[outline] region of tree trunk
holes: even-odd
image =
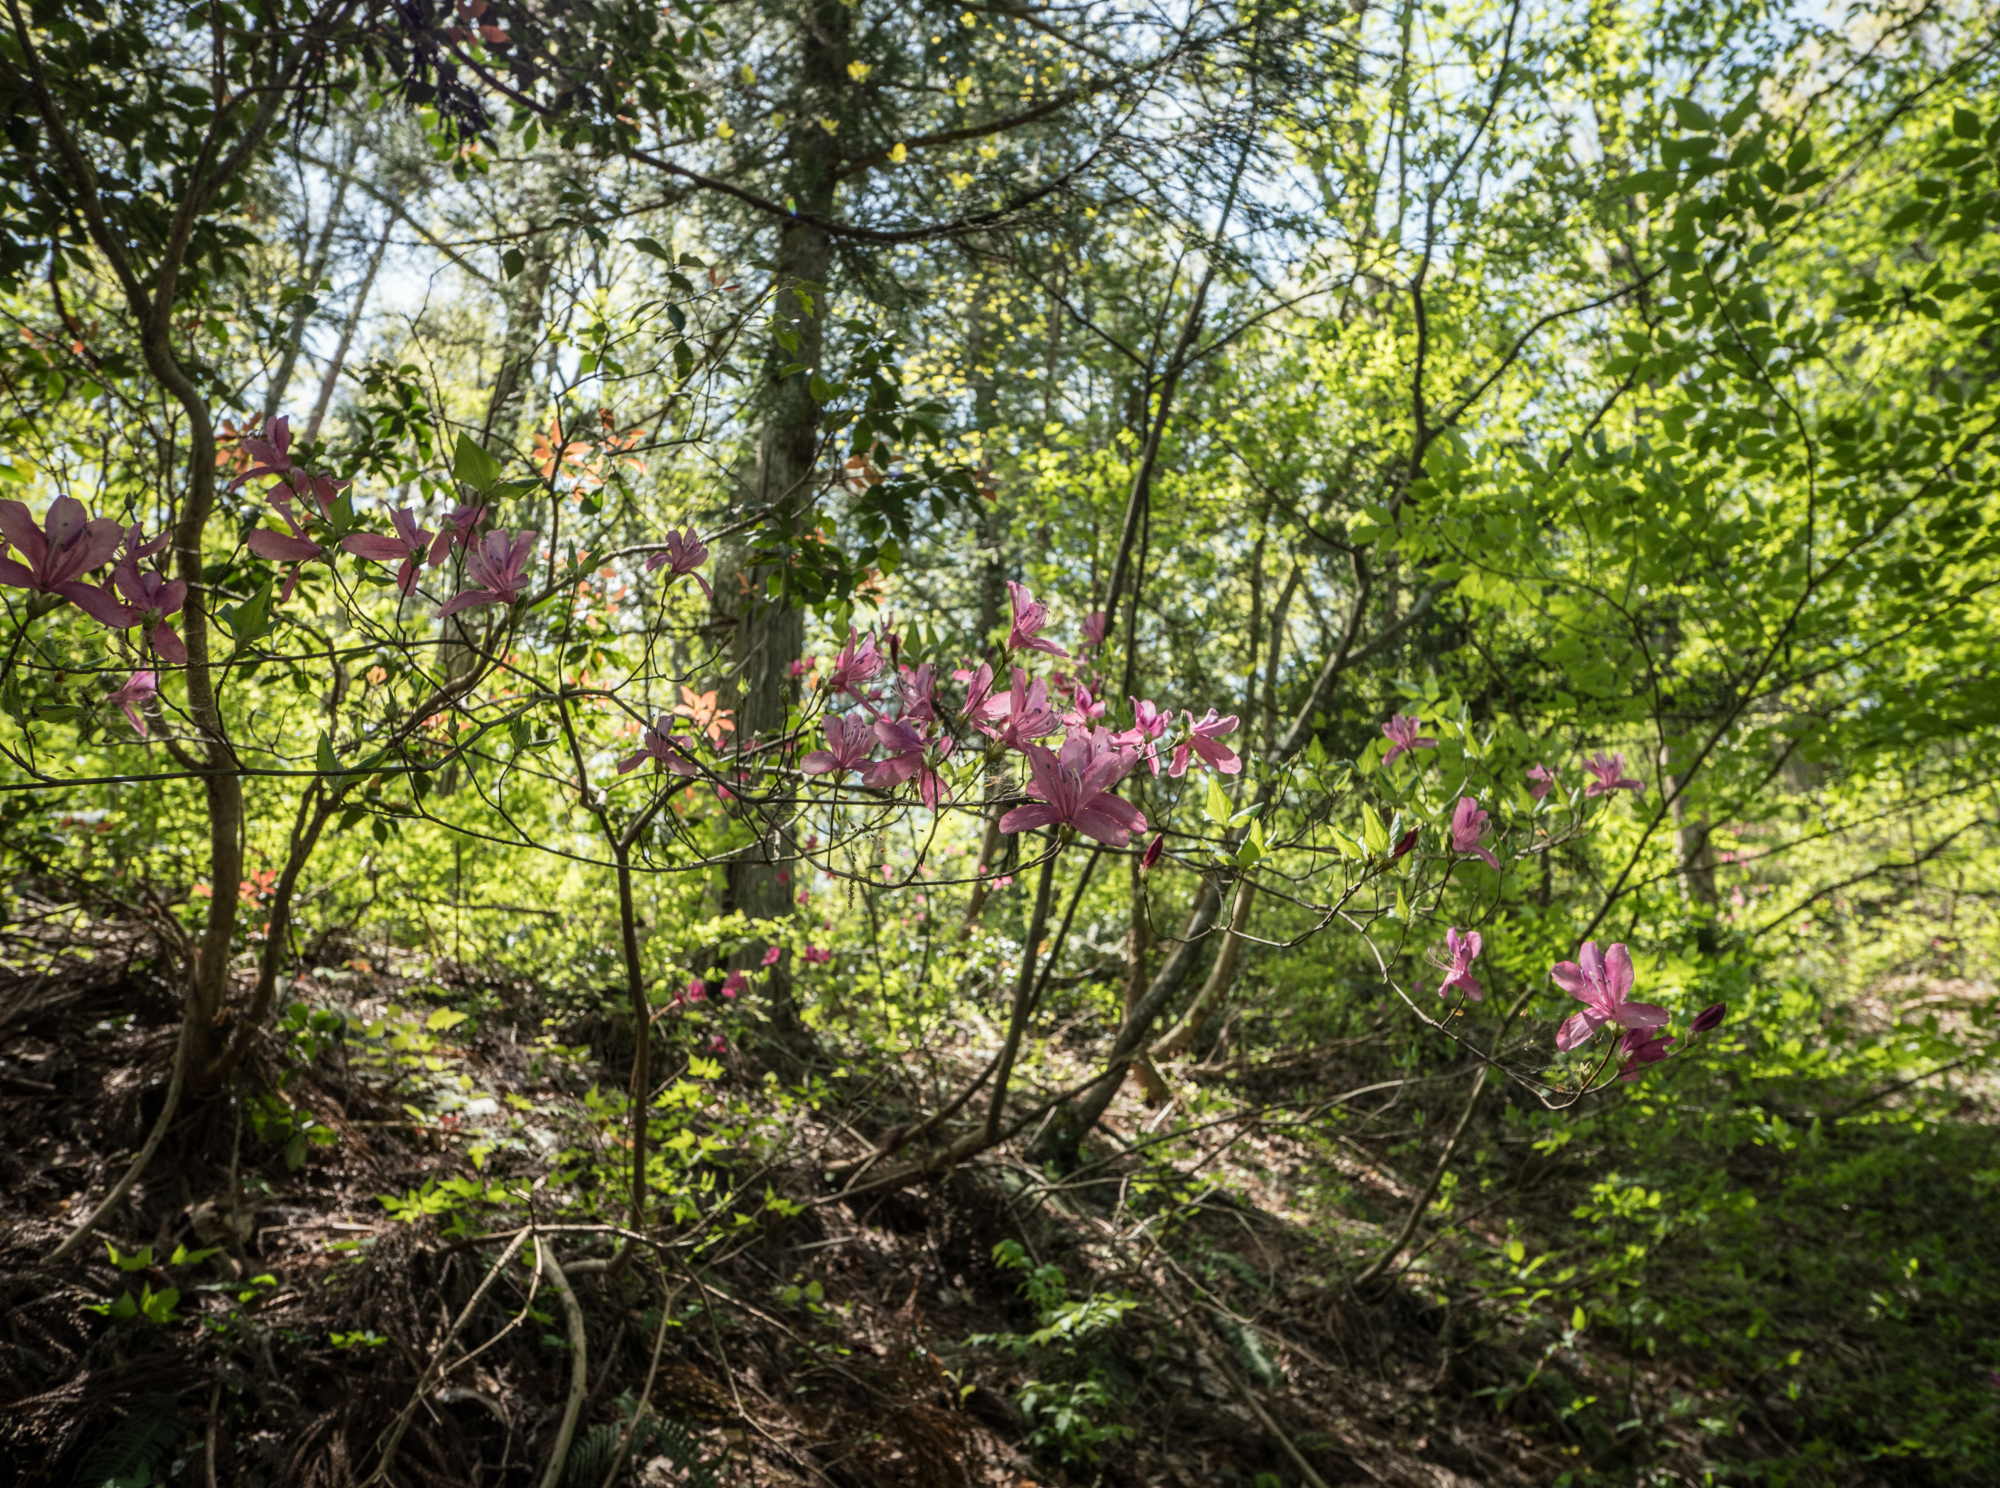
[[[1180,1020],[1152,1046],[1149,1052],[1151,1059],[1162,1062],[1186,1052],[1205,1037],[1210,1022],[1227,997],[1234,978],[1257,890],[1250,878],[1239,879],[1224,937],[1206,980]]]
[[[301,265],[309,294],[296,303],[278,365],[267,386],[260,428],[268,425],[281,409],[300,354],[305,333],[315,306],[311,297],[325,278],[330,261],[332,241],[340,223],[360,141],[359,133],[350,133],[339,171],[334,174],[335,186],[327,214],[306,261]]]
[[[833,253],[826,230],[794,217],[779,227],[773,318],[796,339],[791,346],[772,340],[755,414],[760,431],[754,464],[740,502],[759,522],[760,536],[790,539],[800,531],[811,504],[819,457],[822,409],[810,385],[821,364]],[[789,665],[803,650],[803,616],[792,596],[770,581],[785,574],[782,562],[759,556],[752,542],[739,537],[718,555],[712,620],[726,642],[733,670],[727,687],[740,748],[781,735],[798,692]],[[854,12],[839,0],[821,0],[800,10],[793,36],[800,82],[792,106],[786,187],[801,212],[823,221],[832,214],[840,158],[838,135],[819,120],[841,121]],[[794,899],[787,865],[795,856],[775,826],[759,821],[756,839],[725,866],[722,908],[755,919],[782,919],[790,916]],[[762,974],[771,1022],[781,1056],[789,1061],[807,1052],[810,1040],[799,1018],[788,966],[783,961]],[[730,959],[741,968],[756,963],[761,948],[749,946]],[[792,362],[804,368],[785,375]]]

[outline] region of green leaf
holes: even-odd
[[[253,594],[242,603],[224,608],[220,613],[221,617],[229,626],[234,639],[240,646],[259,639],[271,629],[269,614],[273,594],[272,581],[267,577]]]
[[[340,767],[337,755],[329,735],[323,732],[319,738],[316,750],[316,766],[319,771],[326,774],[338,773]]]
[[[1210,822],[1219,827],[1226,825],[1231,815],[1232,809],[1228,796],[1221,788],[1215,775],[1207,774],[1203,806],[1205,814]]]
[[[1677,124],[1683,129],[1693,132],[1706,132],[1714,127],[1714,119],[1707,111],[1690,99],[1678,98],[1670,100]]]
[[[498,459],[466,434],[460,433],[453,457],[453,473],[455,478],[482,494],[488,492],[500,480],[503,467]]]
[[[430,1012],[425,1021],[426,1030],[436,1032],[447,1031],[466,1021],[470,1015],[453,1009],[441,1008]]]
[[[1364,844],[1372,855],[1386,854],[1390,844],[1387,828],[1372,808],[1364,808],[1362,814],[1362,833]]]
[[[1578,1332],[1584,1331],[1587,1324],[1587,1315],[1583,1306],[1579,1304],[1574,1307],[1570,1320],[1572,1329]]]
[[[111,1241],[107,1240],[106,1246],[110,1261],[121,1270],[128,1272],[145,1269],[153,1265],[154,1259],[152,1247],[147,1245],[133,1252],[121,1253]]]

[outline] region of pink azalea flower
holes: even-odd
[[[917,724],[927,724],[936,721],[935,668],[931,663],[926,663],[914,668],[903,668],[897,684],[902,700],[902,716],[906,721]]]
[[[158,675],[149,669],[133,672],[124,684],[108,696],[106,700],[119,706],[140,738],[148,738],[149,730],[142,710],[158,693]]]
[[[1039,638],[1039,632],[1047,622],[1047,608],[1033,599],[1031,593],[1024,585],[1010,580],[1007,584],[1012,610],[1012,621],[1006,643],[1007,650],[1026,649],[1067,658],[1069,653],[1051,641]]]
[[[1447,996],[1455,987],[1473,1001],[1483,1000],[1483,989],[1471,973],[1472,962],[1481,954],[1483,936],[1477,931],[1461,932],[1453,926],[1446,931],[1446,958],[1438,963],[1446,974],[1438,989],[1438,996]]]
[[[432,567],[440,566],[454,544],[462,550],[473,546],[475,529],[488,517],[489,510],[486,506],[474,503],[456,505],[444,519],[442,528],[432,543],[429,560]]]
[[[529,581],[526,570],[529,556],[538,538],[537,531],[527,529],[511,534],[505,529],[493,529],[465,549],[466,575],[472,586],[452,598],[440,610],[440,617],[447,617],[471,608],[495,604],[510,605],[520,598]]]
[[[58,497],[50,504],[43,526],[35,524],[26,505],[17,500],[0,500],[0,535],[26,562],[0,555],[0,584],[65,597],[108,626],[119,629],[132,623],[122,606],[104,589],[80,582],[83,575],[110,562],[126,533],[118,523],[106,518],[88,519],[83,503],[71,497]]]
[[[1219,717],[1212,707],[1202,720],[1196,721],[1190,712],[1183,710],[1183,719],[1189,729],[1188,735],[1175,747],[1169,774],[1177,778],[1184,775],[1192,752],[1194,757],[1225,775],[1235,775],[1241,772],[1241,758],[1216,740],[1234,731],[1239,724],[1235,715]]]
[[[977,669],[955,669],[952,677],[967,687],[966,696],[959,715],[978,719],[990,697],[995,674],[989,663],[982,662]]]
[[[150,541],[143,540],[140,526],[134,522],[127,530],[124,540],[124,555],[136,562],[152,556],[163,550],[170,541],[171,533],[166,531]]]
[[[918,777],[920,799],[934,811],[941,797],[941,779],[934,768],[926,763],[926,740],[912,727],[903,721],[883,719],[873,724],[873,732],[889,752],[885,758],[869,766],[862,774],[863,784],[872,788],[893,789],[914,775]]]
[[[305,471],[290,459],[291,436],[288,419],[281,416],[272,420],[262,436],[245,434],[241,440],[241,447],[252,456],[254,464],[231,482],[231,490],[258,476],[276,476],[279,482],[266,492],[266,499],[289,516],[289,503],[300,497],[308,498],[318,507],[322,516],[329,515],[339,493],[352,483]]]
[[[644,732],[640,749],[622,759],[617,766],[618,774],[628,773],[650,757],[655,761],[656,769],[663,768],[683,777],[697,774],[697,768],[690,755],[695,746],[692,738],[672,735],[673,719],[662,713]]]
[[[1538,763],[1525,772],[1530,783],[1528,788],[1531,796],[1538,801],[1547,797],[1556,782],[1556,776],[1542,764]]]
[[[652,573],[663,567],[669,568],[671,577],[686,575],[694,577],[706,596],[713,599],[712,587],[697,571],[709,558],[709,549],[702,543],[693,526],[684,529],[667,531],[663,538],[663,550],[646,559],[645,569]]]
[[[187,649],[168,618],[182,609],[187,588],[184,581],[169,581],[156,571],[141,571],[130,553],[113,568],[113,583],[126,602],[128,609],[127,624],[139,624],[148,627],[148,639],[162,658],[173,664],[185,664],[188,658]]]
[[[848,771],[864,767],[873,755],[876,741],[871,727],[865,721],[829,715],[824,722],[824,729],[831,749],[811,751],[801,760],[799,768],[806,773],[833,773],[844,776]]]
[[[1030,683],[1023,669],[1012,668],[1009,692],[990,696],[983,706],[981,729],[1006,747],[1024,751],[1030,743],[1057,732],[1061,722],[1048,705],[1046,683],[1039,678]]]
[[[262,435],[243,434],[240,440],[240,447],[250,455],[254,463],[231,483],[232,489],[258,476],[267,475],[285,476],[293,469],[289,456],[291,437],[288,417],[280,415],[271,419]]]
[[[1621,788],[1643,793],[1644,785],[1640,780],[1623,775],[1625,761],[1622,753],[1612,754],[1599,753],[1585,760],[1585,768],[1595,777],[1586,790],[1586,797],[1599,796]]]
[[[1623,1063],[1618,1077],[1621,1082],[1637,1079],[1646,1066],[1664,1059],[1669,1053],[1667,1046],[1677,1040],[1671,1035],[1663,1035],[1651,1029],[1633,1029],[1622,1035],[1619,1048],[1627,1056]]]
[[[765,967],[769,967],[778,963],[783,953],[782,948],[774,945],[767,947],[762,957],[761,964]]]
[[[803,951],[803,959],[809,964],[824,964],[830,962],[832,955],[831,949],[812,946],[808,945]]]
[[[728,1048],[728,1043],[725,1037],[719,1033],[711,1035],[709,1042],[710,1051],[718,1054],[725,1053]]]
[[[1131,698],[1135,720],[1134,727],[1118,735],[1120,740],[1138,749],[1153,775],[1157,776],[1161,768],[1156,742],[1167,732],[1172,720],[1171,709],[1161,709],[1149,700]]]
[[[698,977],[691,977],[687,983],[683,995],[686,1002],[695,1003],[705,1001],[707,994],[705,981]]]
[[[740,970],[734,970],[729,973],[720,990],[723,998],[732,1000],[750,989],[746,974]]]
[[[858,640],[851,629],[849,638],[838,655],[825,685],[835,694],[845,693],[863,701],[861,685],[879,675],[885,663],[877,647],[873,634]]]
[[[260,528],[250,534],[246,544],[254,554],[270,560],[290,563],[290,567],[279,596],[280,602],[289,599],[296,586],[302,564],[324,556],[325,550],[321,544],[305,536],[305,529],[288,505],[277,505],[280,515],[292,530],[290,535]]]
[[[1464,797],[1459,800],[1451,822],[1453,851],[1479,857],[1498,871],[1500,864],[1491,851],[1480,841],[1489,823],[1489,814],[1480,808],[1474,798]]]
[[[419,526],[412,510],[406,506],[392,510],[391,516],[397,535],[393,537],[360,533],[352,534],[342,540],[341,547],[347,552],[371,561],[400,563],[395,583],[399,593],[407,596],[414,587],[419,567],[429,559],[439,534]]]
[[[788,675],[794,679],[802,677],[809,669],[810,663],[804,658],[798,658],[788,663]]]
[[[1069,825],[1107,845],[1123,848],[1134,834],[1144,832],[1148,822],[1141,811],[1109,792],[1136,765],[1138,756],[1118,746],[1106,729],[1087,734],[1080,731],[1069,733],[1058,756],[1037,743],[1025,746],[1031,774],[1030,792],[1041,801],[1016,807],[1000,819],[999,831],[1013,833],[1040,826]]]
[[[1551,977],[1559,987],[1585,1004],[1584,1009],[1564,1021],[1556,1034],[1557,1049],[1566,1052],[1585,1042],[1609,1022],[1632,1030],[1658,1028],[1668,1021],[1668,1011],[1656,1005],[1628,1001],[1634,974],[1626,945],[1616,942],[1601,954],[1594,940],[1582,945],[1577,962],[1560,962],[1551,969]]]
[[[1419,737],[1420,718],[1397,714],[1381,725],[1381,731],[1392,743],[1383,760],[1385,766],[1393,762],[1401,753],[1422,749],[1436,749],[1438,741],[1433,737]]]
[[[1074,688],[1071,707],[1063,714],[1062,721],[1065,726],[1087,728],[1107,713],[1106,704],[1095,698],[1090,689],[1079,682]]]

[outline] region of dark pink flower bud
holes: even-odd
[[[1164,833],[1156,835],[1143,851],[1140,862],[1141,870],[1150,870],[1158,861],[1163,851]]]
[[[1695,1017],[1690,1025],[1690,1032],[1695,1034],[1704,1033],[1713,1029],[1723,1023],[1726,1013],[1726,1004],[1718,1002],[1706,1008]]]

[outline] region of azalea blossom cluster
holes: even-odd
[[[1595,941],[1585,941],[1575,961],[1560,961],[1550,969],[1551,981],[1584,1005],[1561,1023],[1554,1036],[1557,1050],[1567,1053],[1587,1043],[1608,1026],[1620,1030],[1615,1052],[1622,1057],[1618,1080],[1634,1081],[1648,1066],[1666,1058],[1678,1037],[1663,1031],[1671,1017],[1666,1007],[1630,999],[1635,979],[1631,956],[1622,942],[1601,949]],[[1481,933],[1448,928],[1443,954],[1432,958],[1445,975],[1437,990],[1440,998],[1459,993],[1471,1001],[1483,1001],[1484,991],[1472,974],[1472,965],[1483,949]],[[1689,1034],[1700,1035],[1722,1024],[1727,1005],[1716,1002],[1690,1020]]]
[[[1601,950],[1595,941],[1585,941],[1576,960],[1559,962],[1550,971],[1552,982],[1583,1004],[1582,1009],[1564,1020],[1554,1035],[1558,1051],[1567,1053],[1587,1043],[1608,1026],[1620,1030],[1616,1052],[1622,1057],[1618,1079],[1632,1081],[1647,1067],[1667,1057],[1678,1036],[1663,1032],[1671,1014],[1660,1005],[1630,1000],[1635,973],[1627,946],[1617,942]],[[1443,973],[1436,994],[1447,999],[1456,994],[1476,1003],[1486,995],[1472,968],[1485,947],[1480,931],[1448,927],[1442,952],[1433,952],[1432,963]],[[1452,853],[1478,858],[1497,870],[1501,864],[1484,841],[1491,817],[1471,795],[1456,802],[1449,825]],[[1627,775],[1623,754],[1599,752],[1584,761],[1592,782],[1585,788],[1586,799],[1619,790],[1644,791],[1643,782]],[[1385,766],[1404,753],[1437,748],[1437,738],[1421,735],[1421,718],[1396,714],[1380,726],[1390,745],[1383,756]],[[1528,770],[1530,793],[1537,801],[1547,796],[1558,780],[1555,774],[1539,763]],[[1690,1021],[1690,1034],[1706,1033],[1723,1022],[1726,1006],[1717,1002]],[[1416,834],[1411,831],[1393,854],[1400,857]]]
[[[709,1000],[711,982],[699,976],[690,976],[683,988],[676,990],[664,1012],[684,1012]],[[751,975],[742,969],[733,969],[714,988],[722,1004],[732,1003],[752,990]],[[770,969],[783,959],[784,949],[776,945],[768,945],[761,956],[759,969]],[[725,1052],[728,1046],[726,1038],[719,1032],[709,1038],[709,1046],[713,1052]],[[831,953],[808,947],[804,958],[810,962],[830,961]]]
[[[82,502],[67,496],[52,501],[43,523],[37,524],[24,503],[0,499],[0,584],[66,600],[111,630],[144,627],[145,641],[165,662],[185,664],[188,653],[170,618],[183,608],[187,586],[144,564],[168,545],[167,534],[145,541],[137,524],[127,527],[107,518],[90,518]],[[86,581],[109,565],[109,584]]]
[[[390,513],[395,536],[354,532],[338,539],[341,550],[370,561],[398,563],[396,587],[403,596],[412,593],[422,568],[441,568],[455,551],[461,558],[464,587],[441,606],[441,617],[484,605],[512,605],[529,585],[529,561],[539,534],[530,529],[479,531],[490,510],[479,504],[460,504],[448,514],[436,532],[420,525],[413,509],[401,506]],[[288,529],[258,528],[246,543],[257,556],[290,564],[279,598],[289,599],[304,564],[327,557],[328,547],[314,532],[335,522],[335,505],[350,483],[305,470],[292,460],[290,423],[282,416],[272,420],[262,435],[244,435],[241,446],[255,462],[232,481],[233,488],[259,476],[274,478],[264,495]]]
[[[1645,788],[1643,781],[1626,773],[1627,768],[1624,754],[1599,751],[1583,761],[1584,770],[1592,778],[1584,791],[1587,799],[1620,790],[1643,792]],[[1396,714],[1380,725],[1381,733],[1390,743],[1381,760],[1386,768],[1403,754],[1438,748],[1437,738],[1420,734],[1422,720],[1416,716]],[[1529,793],[1536,800],[1547,798],[1559,777],[1544,764],[1538,762],[1526,771]]]
[[[346,531],[352,520],[340,503],[350,483],[309,469],[295,461],[289,420],[280,415],[259,432],[241,435],[239,446],[244,465],[230,489],[260,478],[270,481],[263,496],[284,527],[258,527],[245,542],[256,557],[289,565],[277,598],[289,599],[306,564],[329,559],[332,546],[370,562],[396,563],[395,588],[410,596],[424,571],[441,569],[456,555],[461,586],[438,607],[442,618],[483,606],[512,605],[528,591],[537,532],[486,527],[490,509],[480,504],[459,504],[431,531],[407,505],[389,512],[393,534]],[[169,534],[144,539],[140,527],[90,515],[81,502],[65,495],[53,501],[39,524],[23,502],[0,499],[0,584],[66,602],[113,630],[141,629],[143,645],[168,666],[186,666],[189,653],[173,621],[187,602],[187,584],[167,577],[151,561],[169,544]],[[710,553],[692,527],[668,532],[645,566],[649,573],[665,568],[670,579],[688,574],[708,593],[708,582],[697,572]],[[149,732],[145,711],[159,695],[161,672],[145,666],[108,696],[143,739]],[[670,737],[670,721],[664,714],[619,769],[627,771],[649,756],[679,773],[694,773],[691,758]]]
[[[943,797],[940,765],[977,738],[989,755],[1017,752],[1027,765],[1026,799],[1000,817],[999,831],[1010,834],[1041,827],[1067,827],[1108,846],[1123,847],[1148,830],[1147,816],[1115,791],[1138,767],[1180,778],[1191,768],[1208,768],[1229,776],[1241,773],[1241,759],[1223,741],[1239,723],[1211,708],[1199,719],[1184,709],[1176,730],[1172,712],[1147,699],[1130,698],[1131,723],[1114,729],[1089,664],[1043,634],[1049,612],[1022,584],[1010,581],[1011,621],[1004,648],[1004,679],[991,662],[968,663],[951,672],[964,694],[955,711],[939,698],[936,666],[905,664],[895,632],[850,634],[820,684],[828,706],[823,725],[826,747],[808,752],[799,763],[802,772],[842,779],[856,773],[865,788],[889,791],[914,783],[918,799],[935,811]],[[1106,629],[1101,614],[1083,621],[1083,650],[1101,645]],[[1028,670],[1038,656],[1079,663],[1075,670],[1034,675]]]
[[[1584,769],[1591,779],[1585,790],[1585,798],[1595,798],[1621,789],[1643,794],[1645,787],[1642,781],[1625,773],[1627,767],[1623,753],[1599,752],[1584,760]],[[1545,799],[1558,782],[1558,776],[1538,762],[1527,771],[1529,793],[1536,800]]]

